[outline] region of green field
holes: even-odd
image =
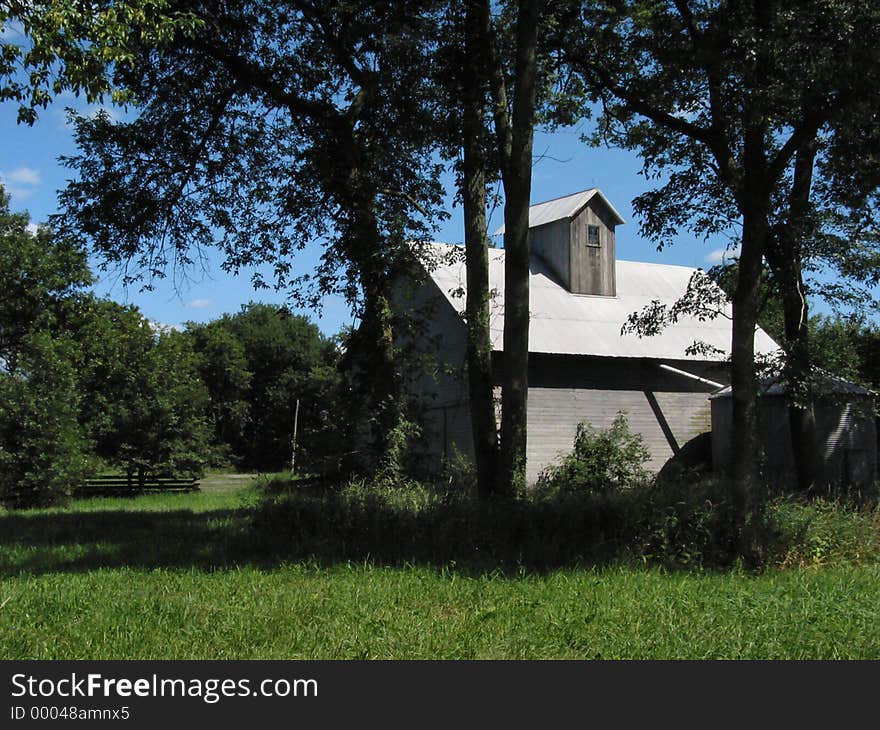
[[[205,479],[203,493],[80,501],[65,508],[0,513],[0,659],[124,659],[589,658],[880,658],[880,564],[842,560],[761,572],[666,572],[658,569],[621,567],[479,572],[453,565],[384,565],[373,562],[286,561],[248,548],[255,496],[246,479],[226,475]]]

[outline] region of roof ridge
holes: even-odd
[[[537,207],[537,206],[563,199],[576,196],[588,192],[597,190],[599,189],[594,186],[589,188],[574,192],[558,196],[542,201],[536,203],[530,204],[529,208]]]

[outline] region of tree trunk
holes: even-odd
[[[802,294],[802,283],[799,271],[792,274],[793,281],[787,284],[793,291],[784,291],[782,297],[786,346],[785,375],[792,446],[798,487],[803,493],[814,489],[819,471],[819,464],[813,389],[811,375],[811,357],[808,327],[808,305]]]
[[[769,232],[769,219],[770,197],[767,183],[765,149],[765,129],[759,117],[753,124],[749,124],[744,134],[743,176],[739,193],[739,204],[743,219],[742,240],[736,288],[733,297],[732,345],[731,350],[731,383],[733,404],[731,445],[733,492],[734,504],[739,514],[744,517],[757,504],[760,486],[760,466],[763,456],[759,432],[758,391],[755,362],[754,339],[759,309],[759,296],[764,252]]]
[[[781,295],[784,321],[785,351],[785,378],[792,449],[798,486],[801,491],[808,492],[814,488],[819,471],[814,400],[811,375],[812,363],[808,324],[809,311],[802,276],[803,244],[811,233],[808,223],[809,203],[816,149],[812,141],[798,150],[795,160],[794,177],[789,202],[788,218],[768,247],[767,258]]]
[[[370,471],[394,465],[399,455],[393,435],[404,416],[401,382],[393,334],[392,310],[386,289],[385,273],[369,272],[363,278],[364,304],[361,327],[362,336],[360,342],[364,359],[364,372],[367,388],[364,416],[368,433],[364,458],[358,460]]]
[[[758,429],[757,382],[755,370],[754,337],[757,324],[759,286],[761,271],[761,248],[767,230],[766,222],[745,217],[737,285],[733,298],[732,350],[731,355],[731,383],[733,403],[732,424],[732,475],[735,505],[740,515],[745,515],[751,507],[760,483],[760,466],[762,451]]]
[[[767,71],[770,67],[768,33],[772,12],[769,4],[756,1],[752,4],[757,38],[754,64],[745,75],[745,85],[752,96],[743,110],[743,136],[742,169],[736,185],[737,198],[742,220],[742,236],[737,283],[732,302],[733,312],[731,358],[732,418],[731,453],[733,460],[732,477],[734,506],[742,520],[760,504],[762,448],[759,426],[758,395],[754,341],[758,317],[763,258],[769,233],[769,213],[771,206],[770,184],[767,156],[767,120],[761,105],[767,81]],[[740,535],[740,549],[748,549]]]
[[[364,299],[358,338],[361,376],[366,387],[363,403],[358,404],[359,413],[355,463],[358,469],[369,473],[390,466],[398,457],[399,445],[394,437],[395,429],[401,424],[405,410],[397,351],[394,340],[393,317],[390,300],[391,264],[387,249],[376,215],[376,189],[369,176],[364,174],[363,151],[354,127],[359,110],[369,94],[362,88],[352,101],[348,115],[337,120],[335,166],[327,169],[325,184],[339,200],[346,201],[351,213],[344,245],[346,258],[354,264]]]
[[[470,413],[479,499],[487,499],[495,492],[498,467],[498,440],[491,365],[490,306],[488,263],[488,239],[486,233],[486,145],[487,141],[485,117],[485,40],[480,32],[479,13],[475,0],[466,2],[465,25],[465,51],[462,70],[463,108],[462,130],[463,142],[463,208],[465,224],[466,280],[467,369]]]
[[[516,42],[512,120],[509,133],[496,129],[504,137],[499,146],[502,151],[502,178],[505,195],[504,217],[505,285],[504,336],[501,439],[500,450],[499,491],[509,494],[524,484],[526,465],[527,431],[529,312],[529,242],[528,237],[537,70],[537,42],[540,11],[538,0],[520,0],[516,24]],[[496,94],[496,120],[502,111]]]

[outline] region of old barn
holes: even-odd
[[[533,483],[542,469],[572,447],[577,425],[585,420],[598,427],[607,427],[619,411],[625,414],[631,429],[641,434],[651,454],[650,467],[657,470],[688,441],[712,428],[708,395],[729,382],[728,369],[723,361],[731,340],[729,306],[715,319],[682,318],[655,336],[642,338],[621,331],[629,315],[654,302],[672,305],[684,294],[694,268],[616,260],[614,229],[624,221],[599,189],[591,189],[530,207],[530,342],[527,479]],[[459,452],[472,455],[465,363],[465,325],[463,320],[466,280],[462,248],[433,243],[423,257],[426,281],[403,305],[430,312],[424,327],[441,366],[433,377],[421,377],[411,386],[424,405],[424,428],[434,464]],[[503,356],[504,250],[490,250],[489,276],[493,297],[491,325],[494,367],[499,375]],[[756,332],[756,350],[770,353],[777,347],[763,331]],[[696,341],[715,351],[710,355],[688,351]]]

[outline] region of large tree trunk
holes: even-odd
[[[742,237],[737,282],[733,297],[732,344],[731,348],[732,426],[731,442],[733,499],[738,514],[742,520],[759,505],[761,500],[761,463],[763,459],[762,441],[759,430],[758,387],[756,372],[754,339],[758,321],[762,267],[769,231],[769,213],[771,206],[770,181],[766,154],[767,140],[767,121],[761,103],[767,81],[767,71],[770,67],[768,32],[773,11],[768,4],[755,0],[752,6],[757,38],[754,66],[746,74],[745,85],[753,96],[743,111],[743,135],[742,172],[736,185],[738,203],[742,219]]]
[[[760,469],[763,453],[759,432],[758,387],[756,372],[754,340],[759,310],[759,297],[763,258],[769,231],[769,218],[770,198],[766,180],[765,133],[763,123],[759,120],[748,126],[744,136],[743,166],[744,172],[739,198],[739,205],[743,218],[742,243],[739,262],[737,282],[732,301],[733,309],[731,360],[731,382],[733,403],[731,444],[733,493],[734,503],[739,514],[744,517],[757,503],[761,486]]]
[[[754,336],[757,323],[759,286],[761,270],[761,245],[767,229],[759,220],[752,220],[745,220],[737,286],[733,296],[733,313],[731,367],[731,380],[733,404],[731,453],[733,461],[731,473],[734,489],[734,498],[737,511],[744,516],[751,507],[760,484],[760,464],[763,455],[758,429],[757,382],[755,370]]]
[[[463,108],[462,134],[463,138],[463,208],[465,224],[466,277],[467,370],[470,412],[479,498],[486,499],[495,492],[498,467],[498,441],[492,377],[490,323],[490,299],[488,265],[488,239],[486,231],[486,152],[485,93],[485,39],[480,31],[478,0],[467,0],[465,17],[465,51],[462,70]]]
[[[812,363],[808,330],[808,306],[803,293],[801,277],[798,272],[792,273],[782,297],[785,335],[787,347],[785,363],[785,376],[792,447],[799,490],[809,492],[814,488],[819,471],[819,464],[813,389],[811,375]]]
[[[371,460],[376,467],[386,466],[398,457],[393,433],[400,424],[404,415],[401,381],[394,340],[391,305],[382,279],[374,275],[373,282],[364,287],[365,299],[362,323],[365,336],[361,343],[365,346],[367,359],[369,391],[368,415],[371,426],[370,446]]]
[[[499,491],[510,494],[524,482],[526,466],[527,432],[529,311],[529,248],[528,231],[531,188],[532,156],[536,98],[538,28],[540,19],[539,0],[520,0],[516,23],[516,43],[512,113],[512,124],[508,124],[506,95],[498,78],[497,58],[493,71],[496,129],[502,161],[501,169],[505,195],[504,219],[505,279],[504,339],[499,486]]]
[[[363,470],[370,472],[393,465],[399,454],[394,433],[404,417],[404,403],[400,370],[394,337],[393,316],[390,298],[390,263],[375,212],[375,190],[360,172],[358,147],[353,132],[348,139],[343,138],[347,168],[339,180],[341,187],[340,199],[349,201],[352,216],[347,238],[347,256],[355,264],[363,293],[364,301],[357,341],[360,373],[365,389],[364,402],[360,404],[362,438],[356,446],[360,458],[355,460]]]
[[[789,200],[789,216],[776,237],[772,238],[767,250],[767,258],[781,295],[784,321],[785,351],[785,377],[791,440],[798,486],[801,491],[808,492],[814,488],[819,471],[814,400],[811,375],[812,363],[808,324],[809,312],[802,276],[803,244],[811,232],[808,225],[809,203],[816,149],[813,142],[799,149],[796,155],[792,188]]]

